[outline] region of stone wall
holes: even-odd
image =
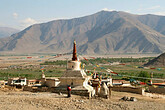
[[[155,88],[151,86],[149,88],[149,92],[154,93],[165,94],[165,88],[157,88],[159,87]]]
[[[145,96],[155,98],[164,98],[165,100],[165,95],[164,94],[162,95],[163,94],[150,93],[144,92],[143,96]]]
[[[88,90],[83,89],[81,90],[76,90],[72,89],[71,92],[71,94],[83,96],[89,96]],[[50,91],[56,93],[62,93],[67,94],[67,89],[65,88],[58,88],[54,87],[53,89],[52,87]]]
[[[46,92],[51,91],[47,88],[49,87],[35,87],[25,86],[24,88],[23,86],[23,91],[37,92]]]
[[[54,87],[50,88],[46,87],[34,87],[26,86],[22,89],[25,91],[36,92],[47,92],[62,93],[67,94],[67,92],[66,88],[62,88]],[[83,89],[81,90],[72,89],[71,94],[83,96],[89,96],[88,90]]]
[[[56,81],[52,79],[48,79],[47,78],[46,83],[45,85],[49,87],[49,88],[57,86],[56,85]]]
[[[83,85],[83,83],[85,79],[83,78],[78,78],[80,77],[76,78],[66,78],[62,77],[61,79],[60,77],[60,85],[68,85],[75,86],[79,86]]]
[[[112,90],[115,91],[124,92],[128,92],[140,94],[142,95],[143,93],[142,88],[128,87],[124,87],[118,86],[120,87],[112,87]]]

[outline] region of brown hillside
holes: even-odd
[[[83,54],[101,54],[124,53],[163,53],[165,50],[165,28],[163,24],[165,20],[165,17],[160,16],[142,15],[144,16],[129,14],[129,13],[114,11],[111,12],[107,11],[100,11],[100,12],[87,16],[78,18],[62,20],[55,20],[47,23],[37,24],[33,25],[18,33],[13,35],[6,39],[0,39],[0,51],[8,51],[22,53],[30,53],[47,52],[61,53],[68,52],[72,51],[72,43],[75,38],[77,42],[78,53]]]
[[[165,53],[162,54],[150,61],[146,64],[143,66],[148,66],[161,67],[165,66]]]

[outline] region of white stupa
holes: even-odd
[[[86,76],[87,76],[85,72],[83,72],[85,71],[81,69],[81,63],[78,59],[77,56],[76,45],[76,41],[74,41],[73,46],[73,56],[71,61],[68,61],[67,65],[67,69],[66,71],[60,79],[61,82],[60,85],[66,85],[64,86],[69,85],[73,86],[71,87],[78,86],[83,86],[83,82],[84,82]]]

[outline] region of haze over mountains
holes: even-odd
[[[165,16],[149,15],[136,15],[123,12],[111,11],[113,12],[105,11],[100,11],[100,12],[87,16],[78,18],[63,20],[55,20],[47,23],[37,24],[33,25],[18,33],[11,36],[12,37],[4,38],[0,39],[0,51],[8,51],[24,53],[52,52],[57,53],[63,53],[72,51],[73,42],[74,38],[77,42],[78,52],[84,54],[102,54],[125,53],[160,53],[165,52]]]
[[[18,30],[13,28],[7,27],[0,27],[0,38],[7,37],[11,36],[11,35],[16,33],[20,31]]]

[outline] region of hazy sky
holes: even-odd
[[[92,14],[102,10],[107,10],[111,11],[113,10],[120,11],[124,11],[135,14],[150,14],[165,15],[165,0],[0,0],[0,27],[12,27],[18,29],[23,29],[32,24],[46,22],[57,19],[65,18],[63,19],[70,18],[79,17]]]

